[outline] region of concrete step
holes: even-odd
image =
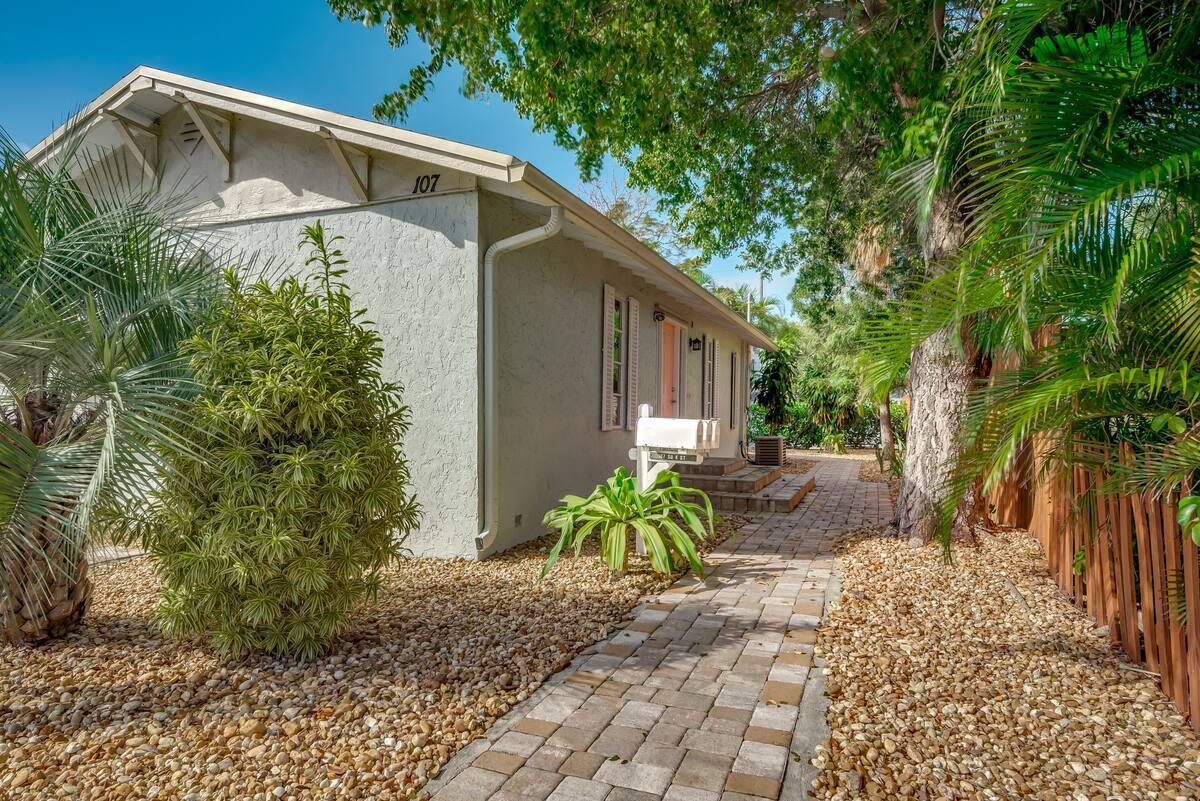
[[[736,492],[714,491],[707,493],[716,511],[744,512],[775,512],[786,513],[792,511],[813,487],[815,482],[812,474],[799,475],[789,474],[754,492]]]
[[[783,468],[776,466],[748,466],[725,475],[685,475],[681,477],[683,483],[687,486],[708,492],[756,493],[782,476]]]
[[[682,463],[675,466],[680,473],[685,476],[701,475],[706,476],[722,476],[739,471],[747,466],[747,460],[736,457],[712,457],[707,459],[700,465]]]

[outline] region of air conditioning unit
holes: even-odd
[[[785,463],[786,455],[786,445],[783,437],[777,436],[755,438],[755,463],[760,465],[781,466]]]

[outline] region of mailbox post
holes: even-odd
[[[635,435],[635,447],[629,451],[629,458],[636,463],[635,475],[638,491],[644,491],[652,486],[660,473],[675,464],[701,464],[711,450],[718,448],[720,427],[717,420],[666,418],[652,418],[652,407],[648,404],[641,404],[638,409],[639,414]],[[647,552],[640,533],[635,539],[637,553],[643,555]]]

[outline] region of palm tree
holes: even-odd
[[[1106,21],[1069,13],[1072,3],[1001,2],[985,21],[973,65],[977,88],[946,125],[955,160],[972,182],[956,189],[975,212],[968,245],[952,271],[926,283],[877,327],[872,367],[878,378],[933,331],[970,324],[982,357],[1007,355],[1020,365],[972,392],[960,443],[964,453],[945,485],[941,533],[949,531],[948,511],[980,476],[991,484],[1001,479],[1023,444],[1036,434],[1051,461],[1099,460],[1118,441],[1132,442],[1142,454],[1124,480],[1127,488],[1156,489],[1173,486],[1200,469],[1200,303],[1200,252],[1195,247],[1200,202],[1200,63],[1194,46],[1200,29],[1200,11],[1195,4],[1143,2],[1122,18]],[[1083,18],[1095,27],[1070,33],[1053,32],[1065,20]]]
[[[749,311],[747,319],[769,336],[774,338],[783,331],[786,321],[780,313],[782,305],[778,299],[773,297],[759,297],[756,291],[748,285],[743,284],[736,287],[731,287],[720,285],[710,285],[709,289],[715,296],[740,315],[745,317]]]
[[[187,449],[187,437],[180,432],[176,413],[192,394],[187,369],[176,352],[218,292],[220,277],[198,234],[170,223],[173,208],[156,198],[154,188],[131,184],[118,154],[85,154],[77,137],[70,137],[53,163],[32,164],[8,138],[0,134],[0,435],[0,623],[8,642],[36,642],[65,633],[83,617],[91,592],[85,551],[88,534],[105,510],[136,505],[153,491],[159,449]]]

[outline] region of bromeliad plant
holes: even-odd
[[[652,487],[640,492],[634,477],[622,465],[587,498],[571,495],[565,496],[560,504],[545,515],[543,523],[560,531],[561,535],[552,549],[542,570],[542,578],[549,572],[566,546],[571,545],[578,556],[589,535],[599,534],[601,557],[614,574],[623,574],[627,568],[631,535],[642,535],[651,566],[658,572],[667,574],[687,565],[698,575],[703,575],[703,567],[693,539],[702,540],[713,533],[713,508],[706,493],[681,486],[679,474],[672,471],[661,472]],[[699,498],[700,503],[687,500],[690,495]]]

